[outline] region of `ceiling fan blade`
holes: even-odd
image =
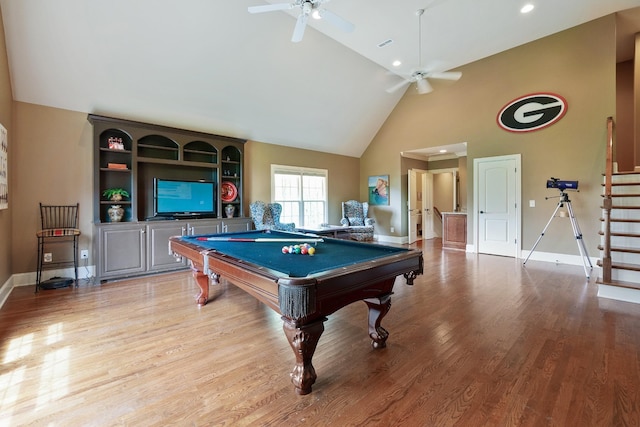
[[[416,82],[417,90],[419,94],[425,94],[431,92],[433,89],[431,85],[429,83],[426,78],[420,78],[416,80]]]
[[[339,16],[332,12],[326,9],[317,9],[323,19],[326,19],[329,23],[342,30],[349,33],[354,31],[355,27],[352,23]]]
[[[292,37],[291,42],[299,42],[302,40],[306,26],[308,18],[308,14],[303,13],[298,16]]]
[[[386,92],[391,93],[392,93],[398,90],[404,86],[412,82],[409,80],[404,80],[387,89]]]
[[[463,73],[459,72],[431,72],[427,74],[427,77],[437,79],[442,79],[456,81],[460,79]]]
[[[274,11],[291,9],[297,5],[294,3],[281,3],[279,4],[271,4],[255,6],[248,7],[248,13],[260,13]]]

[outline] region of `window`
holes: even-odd
[[[327,222],[327,184],[328,170],[276,165],[271,165],[272,189],[272,201],[282,204],[283,210],[280,222],[293,222],[300,227],[314,227]]]

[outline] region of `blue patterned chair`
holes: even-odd
[[[280,218],[282,210],[282,206],[278,203],[271,203],[267,204],[261,201],[257,201],[250,204],[250,214],[255,226],[256,230],[270,230],[295,231],[295,223],[281,223]]]
[[[371,218],[368,218],[368,210],[369,206],[367,202],[359,202],[355,200],[350,200],[342,203],[342,215],[341,224],[346,227],[349,227],[349,235],[351,239],[361,241],[370,241],[374,240],[374,226],[375,220]]]

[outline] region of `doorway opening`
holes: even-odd
[[[402,157],[413,160],[407,163],[407,208],[408,243],[412,243],[418,240],[442,237],[443,232],[442,223],[442,213],[466,211],[466,143],[455,144],[401,152]]]

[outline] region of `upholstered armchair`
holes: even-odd
[[[281,223],[280,218],[282,211],[282,206],[278,203],[271,203],[267,204],[261,201],[257,201],[250,204],[250,214],[255,226],[256,230],[270,230],[295,231],[295,223]]]
[[[368,208],[369,206],[367,202],[359,202],[355,200],[350,200],[342,203],[342,218],[340,222],[344,226],[349,227],[349,234],[351,239],[361,241],[370,241],[374,239],[374,226],[375,220],[368,217]]]

